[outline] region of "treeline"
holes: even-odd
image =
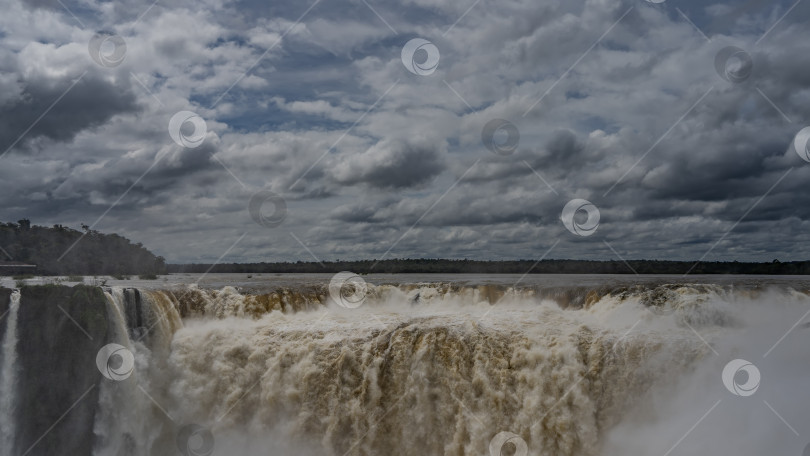
[[[523,274],[527,272],[537,274],[685,274],[753,274],[778,275],[810,275],[810,261],[756,263],[746,262],[702,262],[698,263],[682,261],[632,260],[625,263],[620,261],[552,260],[544,260],[537,263],[533,260],[493,261],[430,259],[392,259],[378,262],[371,260],[356,261],[275,263],[223,264],[174,264],[167,266],[170,273],[203,273],[207,271],[219,273],[334,273],[342,271],[351,271],[357,273],[436,273],[499,274]]]
[[[41,275],[144,275],[166,274],[167,270],[164,258],[154,255],[140,243],[135,244],[118,234],[103,234],[82,224],[83,232],[60,225],[49,227],[31,225],[30,220],[24,219],[14,223],[0,223],[0,246],[5,252],[0,251],[0,262],[11,261],[37,265],[35,273]],[[4,274],[4,268],[0,268],[0,274]]]

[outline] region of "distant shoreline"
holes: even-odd
[[[778,262],[710,262],[643,260],[612,261],[564,260],[530,260],[496,261],[431,259],[394,259],[381,261],[371,260],[316,262],[241,263],[217,264],[167,264],[167,272],[172,273],[333,273],[343,271],[351,271],[359,274],[380,273],[505,274],[637,274],[641,275],[660,274],[691,274],[778,275],[810,275],[810,261]]]

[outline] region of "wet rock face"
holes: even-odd
[[[94,417],[98,402],[98,383],[101,377],[95,363],[96,355],[107,339],[107,321],[105,296],[100,288],[85,286],[68,287],[62,286],[22,287],[18,321],[19,341],[17,347],[19,355],[19,375],[17,385],[16,421],[18,425],[15,454],[22,454],[30,449],[29,456],[60,454],[82,456],[92,454]]]
[[[10,297],[13,290],[5,288],[0,287],[0,316],[3,316],[0,319],[0,341],[2,341],[4,336],[7,323],[6,316],[9,309],[10,301]]]

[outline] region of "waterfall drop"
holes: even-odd
[[[15,290],[11,295],[8,313],[6,317],[7,325],[2,344],[2,367],[0,371],[0,448],[13,449],[15,433],[14,411],[15,389],[18,371],[17,360],[17,322],[20,300],[20,290]]]

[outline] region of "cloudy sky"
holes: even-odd
[[[223,0],[5,0],[0,27],[0,221],[29,218],[36,224],[93,225],[96,230],[123,234],[173,262],[260,261],[410,257],[480,258],[687,259],[785,260],[810,258],[810,166],[794,148],[794,139],[810,122],[810,2],[743,0],[714,3],[703,0],[315,0],[293,1]]]

